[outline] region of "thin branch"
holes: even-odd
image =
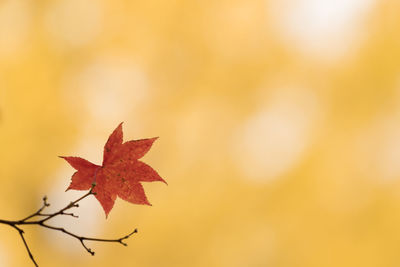
[[[87,251],[89,253],[92,255],[96,254],[91,249],[87,247],[84,241],[88,241],[107,242],[112,242],[119,243],[125,246],[127,246],[127,244],[122,241],[128,238],[135,233],[137,233],[137,229],[136,229],[128,235],[121,238],[115,239],[108,239],[94,238],[82,236],[79,236],[61,227],[56,227],[42,223],[41,226],[50,229],[57,231],[59,231],[71,236],[79,240],[82,245]]]
[[[47,207],[51,205],[48,203],[47,202],[47,196],[44,196],[42,200],[43,200],[43,204],[41,208],[37,211],[29,216],[21,220],[24,221],[25,221],[36,216],[41,215],[41,212]]]
[[[93,194],[92,189],[93,191],[94,185],[92,185],[92,187],[89,192],[84,195],[76,200],[72,202],[71,202],[65,207],[54,213],[47,216],[48,217],[39,221],[42,223],[43,223],[48,220],[59,215],[71,215],[68,213],[63,212],[74,207],[79,207],[79,205],[77,203],[87,197]]]
[[[65,215],[77,218],[79,217],[70,212],[65,212],[68,210],[75,207],[79,207],[78,201],[79,202],[87,197],[91,195],[96,195],[93,191],[95,184],[94,182],[91,188],[88,193],[87,193],[74,201],[71,202],[63,208],[56,212],[52,213],[42,213],[43,210],[50,205],[47,201],[47,197],[44,197],[42,206],[34,213],[28,216],[23,219],[15,221],[5,220],[0,219],[0,224],[4,224],[8,225],[12,227],[18,231],[25,246],[29,256],[35,266],[38,266],[24,237],[24,231],[18,226],[23,225],[35,225],[56,231],[59,231],[72,237],[80,241],[81,244],[87,252],[93,255],[96,253],[86,246],[85,241],[104,242],[110,242],[119,243],[125,246],[128,244],[123,242],[135,233],[137,233],[137,228],[129,234],[123,237],[115,239],[105,239],[82,236],[77,235],[61,227],[52,226],[46,223],[49,220],[57,216]],[[35,217],[40,217],[41,219],[34,220]]]
[[[38,267],[38,265],[34,258],[32,253],[31,252],[29,247],[24,237],[24,231],[20,228],[14,225],[11,227],[14,227],[19,233],[22,240],[24,244],[28,254],[30,258],[36,267]]]

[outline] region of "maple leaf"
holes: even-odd
[[[72,176],[71,183],[67,189],[82,190],[87,190],[92,188],[92,184],[95,183],[93,192],[103,208],[107,217],[113,206],[117,196],[126,201],[137,204],[151,205],[146,196],[141,182],[149,182],[160,181],[166,183],[150,166],[139,160],[149,151],[153,143],[157,138],[153,138],[137,140],[133,140],[123,143],[123,139],[122,122],[113,132],[106,143],[104,149],[103,162],[101,166],[92,163],[80,157],[60,157],[67,161],[73,168],[77,170]]]

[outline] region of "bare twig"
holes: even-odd
[[[47,202],[47,196],[44,196],[43,199],[43,204],[41,208],[37,211],[31,215],[21,220],[24,221],[25,221],[36,216],[37,216],[41,215],[41,211],[42,211],[47,207],[51,205],[48,203]]]
[[[137,228],[129,234],[123,237],[115,239],[109,239],[95,238],[77,235],[61,227],[58,227],[47,224],[47,221],[57,216],[64,215],[73,217],[77,218],[79,217],[70,212],[65,212],[72,208],[79,207],[78,201],[79,202],[89,196],[95,194],[93,191],[95,184],[93,184],[89,192],[84,195],[76,200],[71,202],[63,208],[56,212],[52,213],[42,213],[43,210],[50,205],[47,201],[47,196],[44,197],[42,207],[40,208],[34,213],[28,216],[23,219],[15,221],[5,220],[0,219],[0,224],[5,224],[10,226],[17,230],[24,244],[28,254],[34,265],[38,266],[24,237],[24,231],[18,226],[25,225],[35,225],[52,230],[61,232],[70,236],[80,241],[81,244],[87,252],[94,256],[95,252],[90,248],[86,246],[85,241],[104,242],[110,242],[119,243],[125,246],[128,244],[123,241],[125,240],[135,233],[137,233]],[[34,219],[40,217],[40,219]]]
[[[26,241],[23,234],[24,234],[24,231],[18,227],[14,225],[11,227],[13,227],[18,231],[23,242],[25,246],[29,256],[32,261],[36,267],[38,267],[38,265],[34,258]]]

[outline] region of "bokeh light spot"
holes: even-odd
[[[235,157],[238,165],[244,176],[251,180],[268,181],[276,178],[284,174],[292,168],[300,159],[308,145],[312,136],[311,131],[316,119],[315,115],[317,111],[316,98],[312,95],[308,93],[303,93],[299,91],[291,93],[281,93],[278,90],[276,96],[269,100],[269,104],[265,105],[246,121],[238,130],[234,138],[235,152]]]
[[[356,43],[361,33],[363,18],[372,6],[373,0],[285,0],[283,1],[272,1],[270,12],[271,18],[274,24],[279,29],[278,33],[282,35],[289,45],[295,45],[302,51],[317,58],[328,59],[328,60],[339,59],[348,54]]]
[[[96,0],[90,1],[70,0],[54,1],[50,6],[45,21],[45,23],[50,33],[60,46],[79,46],[87,44],[91,41],[101,32],[103,11],[101,2]]]

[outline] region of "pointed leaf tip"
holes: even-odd
[[[144,139],[134,140],[128,141],[122,144],[121,150],[119,152],[121,158],[128,159],[139,159],[143,157],[151,148],[153,144],[158,138],[159,137],[153,137],[155,138]]]
[[[119,150],[118,148],[122,145],[123,139],[122,121],[109,137],[104,147],[103,162],[103,166],[114,159],[115,157],[114,152]]]

